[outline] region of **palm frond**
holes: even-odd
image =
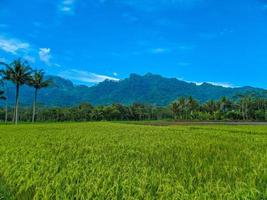
[[[4,76],[4,79],[9,80],[16,84],[22,85],[27,83],[27,82],[30,78],[32,71],[31,67],[30,67],[26,61],[22,61],[21,59],[16,59],[18,60],[14,60],[11,64],[6,66],[6,68],[3,72]]]
[[[47,87],[52,84],[52,80],[48,79],[49,80],[45,80],[45,74],[43,70],[34,70],[31,78],[28,83],[31,86],[37,89],[39,89]]]

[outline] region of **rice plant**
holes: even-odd
[[[81,123],[49,124],[10,126],[0,125],[0,199],[267,199],[267,126],[178,126],[160,127],[100,122],[102,123]]]

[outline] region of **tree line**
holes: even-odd
[[[137,103],[130,105],[115,104],[104,106],[94,106],[89,103],[83,103],[77,106],[69,107],[44,107],[40,105],[37,111],[36,120],[39,122],[64,122],[71,121],[75,122],[96,121],[131,121],[154,120],[185,120],[206,121],[213,120],[236,121],[267,121],[267,100],[263,98],[256,98],[252,96],[242,96],[236,100],[232,100],[224,97],[217,101],[211,100],[205,103],[201,104],[196,100],[191,97],[187,98],[182,97],[168,106],[163,107],[159,107],[145,104]],[[20,120],[27,122],[31,121],[33,107],[22,107],[20,110]],[[11,121],[13,117],[12,108],[9,108],[7,119]],[[6,113],[4,109],[0,109],[0,119],[4,118]]]
[[[163,107],[159,107],[145,104],[137,103],[130,105],[115,104],[104,106],[94,106],[89,103],[83,103],[77,106],[69,107],[58,107],[56,108],[39,106],[38,110],[36,110],[38,90],[47,87],[53,82],[45,79],[45,73],[42,69],[38,70],[33,70],[26,61],[22,61],[21,59],[18,59],[9,64],[1,63],[0,64],[4,66],[4,69],[0,70],[1,79],[1,83],[4,87],[7,81],[10,81],[16,85],[16,102],[14,107],[9,107],[7,98],[5,95],[6,86],[2,92],[0,89],[0,100],[6,101],[5,108],[0,108],[0,120],[7,122],[11,121],[17,124],[19,119],[26,122],[33,122],[37,121],[41,122],[54,121],[52,122],[75,121],[100,121],[105,120],[109,121],[120,120],[163,120],[167,119],[174,120],[212,120],[263,121],[267,121],[267,99],[256,94],[238,95],[230,99],[230,98],[223,97],[218,100],[211,100],[204,103],[200,103],[195,99],[191,97],[181,97],[167,106]],[[26,84],[34,88],[33,102],[31,107],[21,107],[19,111],[20,86]]]
[[[263,97],[260,97],[255,94],[248,94],[246,95],[237,95],[231,99],[223,97],[219,100],[210,100],[205,103],[201,104],[196,100],[191,97],[187,98],[182,97],[177,100],[171,104],[171,109],[173,113],[173,119],[190,120],[232,120],[255,121],[267,121],[267,99]]]

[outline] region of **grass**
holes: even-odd
[[[206,126],[173,126],[159,127],[112,123],[77,123],[69,124],[45,124],[10,126],[0,125],[0,199],[267,199],[267,126],[224,126],[220,125]]]

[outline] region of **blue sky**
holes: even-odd
[[[195,82],[211,82],[228,86],[243,86],[248,85],[267,88],[267,0],[226,0],[222,1],[212,0],[79,0],[0,0],[0,60],[8,62],[15,58],[20,57],[27,59],[34,68],[43,68],[50,74],[59,75],[72,80],[77,83],[91,85],[106,79],[118,80],[127,77],[131,73],[144,74],[148,72]]]

